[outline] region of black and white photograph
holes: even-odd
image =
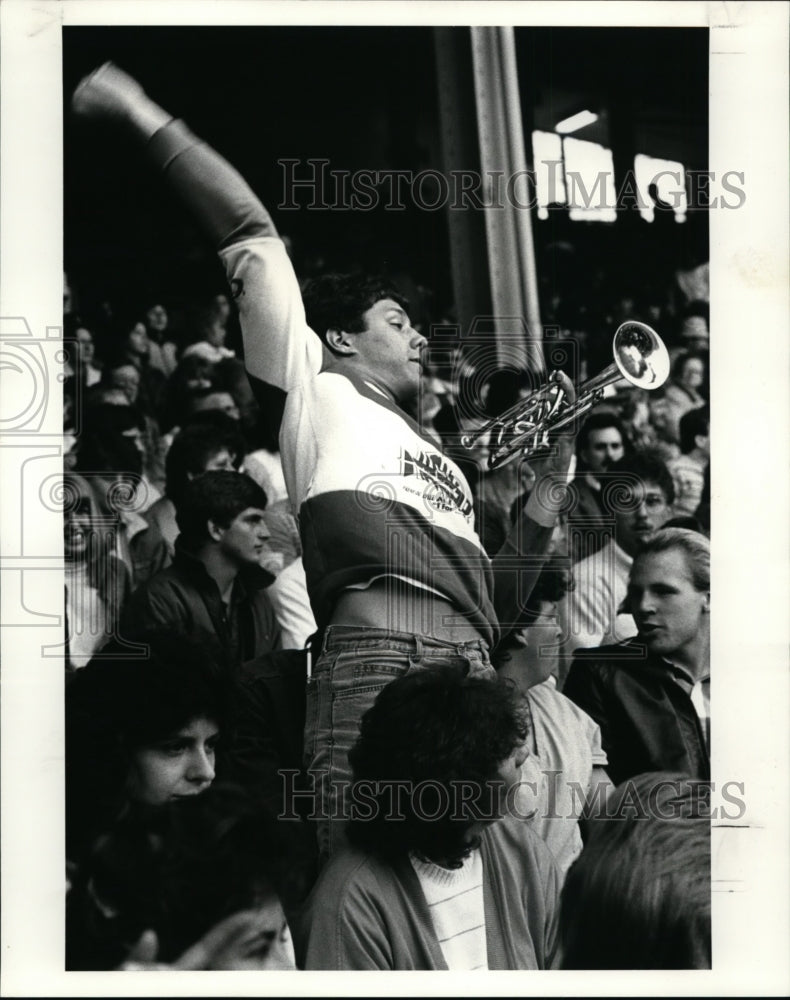
[[[6,0],[3,11],[0,339],[2,503],[4,995],[371,995],[399,990],[398,978],[354,979],[352,972],[418,972],[419,992],[497,995],[535,988],[548,995],[782,995],[788,990],[788,855],[787,4],[551,4],[41,3]]]

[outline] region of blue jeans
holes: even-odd
[[[378,629],[331,625],[326,629],[322,650],[308,682],[305,735],[305,763],[315,782],[316,795],[314,815],[317,820],[318,843],[322,856],[327,857],[345,843],[343,828],[345,824],[345,789],[350,785],[351,777],[348,754],[358,735],[361,717],[373,703],[378,693],[391,681],[415,671],[453,665],[470,676],[495,677],[483,640],[464,643],[446,643],[427,637]]]

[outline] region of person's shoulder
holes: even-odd
[[[171,498],[163,494],[143,513],[143,517],[150,523],[158,523],[163,519],[170,519],[175,517],[175,506]]]
[[[529,689],[528,696],[533,711],[537,710],[537,714],[544,716],[553,722],[562,721],[565,725],[569,721],[577,720],[586,715],[574,702],[561,692],[548,680]]]
[[[637,636],[621,641],[622,642],[592,647],[580,647],[575,650],[573,656],[574,660],[594,661],[622,663],[645,659],[645,651]]]
[[[611,552],[611,543],[606,543],[600,548],[575,563],[574,568],[574,572],[575,576],[586,581],[600,572],[604,563],[607,567],[612,557]],[[576,593],[576,589],[570,591],[568,596],[571,597]]]
[[[594,683],[610,684],[618,678],[644,673],[645,669],[650,667],[652,661],[637,635],[619,643],[590,648],[582,648],[575,650],[564,688],[573,701],[579,684]]]
[[[511,867],[515,865],[525,877],[537,874],[544,878],[551,872],[556,871],[556,862],[548,847],[539,835],[531,828],[530,824],[512,815],[508,815],[486,828],[483,835],[493,852]]]
[[[381,898],[386,886],[394,880],[395,874],[391,866],[370,853],[351,846],[342,849],[329,860],[319,876],[313,894],[314,899],[320,900],[321,905],[334,907],[336,912],[340,912],[354,900],[367,896],[371,899]]]
[[[139,606],[143,603],[151,603],[160,604],[164,602],[171,604],[179,600],[179,595],[199,594],[199,590],[184,566],[172,563],[164,568],[159,570],[137,586],[134,591],[131,599],[134,604]]]

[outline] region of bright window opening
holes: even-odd
[[[640,209],[640,214],[647,222],[653,222],[655,215],[655,202],[648,192],[650,185],[656,184],[659,199],[672,206],[675,222],[680,223],[685,221],[688,208],[685,184],[685,173],[683,165],[679,162],[660,159],[637,153],[634,160],[635,177],[640,201],[646,206]]]
[[[574,221],[593,220],[612,222],[616,221],[616,195],[612,151],[598,144],[568,137],[563,140],[565,159],[565,178],[570,219]]]
[[[562,139],[558,134],[534,130],[532,134],[533,157],[536,180],[538,211],[538,219],[548,219],[548,205],[553,204],[563,204],[567,202],[564,179],[562,145]]]

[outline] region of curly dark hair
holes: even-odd
[[[210,411],[196,416],[176,434],[167,454],[165,464],[166,494],[176,505],[191,479],[204,472],[206,463],[221,450],[227,449],[233,458],[236,466],[240,465],[244,452],[244,442],[239,430],[237,422],[225,414],[217,411]]]
[[[472,834],[479,821],[497,819],[499,814],[494,794],[499,767],[528,736],[528,716],[525,704],[509,681],[468,676],[452,665],[411,673],[388,684],[362,718],[359,738],[349,754],[355,782],[351,789],[352,803],[346,833],[351,843],[392,862],[410,852],[456,868],[480,841]],[[393,792],[397,792],[397,813],[393,814]],[[354,806],[364,800],[365,809]]]
[[[409,304],[392,283],[382,276],[369,276],[357,274],[324,274],[306,282],[303,292],[307,323],[325,344],[327,330],[338,329],[351,333],[362,332],[365,328],[363,316],[375,303],[383,299],[392,299],[407,312]]]

